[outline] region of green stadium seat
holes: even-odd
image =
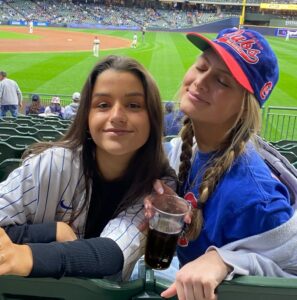
[[[39,141],[39,140],[32,136],[10,136],[4,141],[7,143],[13,146],[14,147],[22,148],[26,148],[30,145],[34,143],[38,143]]]
[[[217,288],[219,300],[251,300],[249,299],[258,300],[297,300],[297,279],[263,277],[257,276],[241,276],[236,278],[231,281],[226,281]]]
[[[55,129],[52,125],[48,125],[45,123],[39,123],[41,124],[36,124],[34,127],[39,130],[44,130],[42,129],[49,130],[55,130]]]
[[[13,128],[19,127],[18,126],[18,124],[14,122],[0,122],[0,127]]]
[[[56,130],[47,130],[43,129],[45,130],[39,130],[35,133],[31,136],[33,136],[39,140],[42,141],[54,141],[62,137],[63,135],[64,134]]]
[[[16,129],[17,128],[3,127],[1,126],[1,122],[0,125],[0,134],[3,135],[3,134],[6,135],[23,135],[25,134],[21,132]]]
[[[15,129],[20,133],[22,133],[22,135],[32,135],[36,133],[37,131],[38,133],[38,129],[32,126],[19,126]]]
[[[296,162],[297,161],[297,157],[293,152],[289,151],[279,150],[280,153],[285,157],[286,157],[291,164]]]
[[[105,280],[84,279],[74,278],[62,278],[58,280],[50,278],[27,278],[12,276],[0,276],[0,299],[11,300],[93,300],[122,300],[141,299],[133,297],[142,292],[144,288],[143,280],[139,280],[123,283],[118,283]]]
[[[29,126],[33,127],[35,126],[35,122],[30,119],[32,118],[27,118],[25,119],[21,118],[17,118],[15,122],[16,124],[17,122],[18,126],[25,127],[25,126]]]
[[[64,134],[68,131],[68,127],[66,128],[58,128],[54,129],[62,133],[63,134]]]
[[[291,152],[295,154],[297,157],[297,142],[296,144],[291,146],[292,147],[287,147],[286,150],[287,151]]]
[[[2,120],[6,122],[13,121],[13,122],[17,119],[15,117],[9,116],[5,116],[7,117],[2,117]]]
[[[7,134],[1,134],[0,132],[0,141],[4,141],[8,138],[11,136]]]
[[[45,120],[44,124],[50,125],[56,128],[59,127],[64,127],[64,124],[61,123],[59,119],[55,118],[49,118]]]
[[[253,276],[239,276],[230,281],[224,281],[218,286],[217,291],[218,299],[221,300],[285,300],[297,300],[297,278],[292,279],[284,278]],[[163,278],[161,278],[151,273],[154,272],[142,266],[140,261],[139,273],[144,273],[143,269],[145,268],[145,291],[150,291],[158,295],[170,286],[171,282]],[[173,297],[169,299],[177,299],[177,297]],[[160,299],[158,298],[148,298],[151,299]],[[139,274],[141,278],[143,275]],[[139,297],[134,299],[140,299]]]
[[[147,269],[139,276],[145,276],[133,281],[120,283],[110,281],[103,279],[87,279],[67,277],[59,279],[45,278],[28,278],[13,276],[0,276],[0,299],[11,300],[86,300],[124,300],[157,299],[161,300],[160,293],[169,287],[171,283],[163,278],[156,276],[152,270]],[[241,276],[229,281],[224,281],[217,289],[218,299],[221,300],[285,300],[297,300],[297,279],[277,278],[273,278],[254,276]],[[177,300],[177,296],[169,299]]]
[[[11,145],[4,141],[1,141],[0,144],[0,162],[8,158],[21,158],[22,155],[25,150],[25,147],[19,148],[11,146]]]
[[[282,148],[286,147],[285,148],[289,145],[295,144],[297,143],[296,141],[284,139],[285,140],[280,140],[275,142],[271,142],[271,144],[272,144],[278,148],[284,149]]]
[[[20,166],[22,161],[21,159],[13,158],[9,158],[4,160],[0,163],[0,182],[4,181],[13,170]],[[1,287],[0,289],[1,291]]]

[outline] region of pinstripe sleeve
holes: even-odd
[[[5,181],[0,183],[0,225],[3,226],[14,224],[23,224],[34,219],[35,214],[38,201],[38,183],[33,181],[33,172],[36,171],[39,164],[39,157],[35,157],[34,159],[28,159],[23,165],[12,172]]]
[[[143,255],[145,246],[146,238],[145,234],[138,229],[140,224],[144,222],[145,218],[144,216],[143,199],[140,204],[135,205],[129,208],[125,211],[120,213],[117,217],[109,222],[101,234],[101,237],[107,237],[115,241],[123,252],[124,260],[124,264],[122,274],[122,280],[128,280],[130,276],[133,269],[134,265],[139,258]]]
[[[22,166],[13,171],[5,181],[0,183],[0,226],[16,224],[35,223],[51,222],[55,220],[57,205],[63,198],[66,202],[71,200],[75,191],[75,187],[80,173],[74,169],[79,169],[79,165],[73,160],[72,152],[63,148],[51,148],[38,155],[29,158],[24,161]],[[71,177],[75,177],[73,181],[69,184]]]
[[[117,217],[109,222],[106,226],[101,234],[101,237],[107,237],[115,241],[123,252],[124,259],[124,263],[122,273],[122,280],[129,280],[131,274],[133,270],[135,264],[140,257],[144,254],[146,241],[146,231],[140,231],[140,229],[146,221],[144,214],[144,209],[143,200],[145,199],[140,199],[136,205],[132,206],[125,211],[121,212]],[[168,168],[166,171],[167,176],[165,176],[161,179],[169,186],[174,190],[176,190],[176,182],[175,173],[172,173],[172,169]]]

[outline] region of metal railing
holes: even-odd
[[[297,141],[297,107],[288,107],[274,106],[264,107],[262,113],[262,123],[261,136],[267,140],[273,142],[281,140],[290,140]],[[41,101],[41,103],[45,106],[49,105],[52,97],[56,96],[60,97],[61,101],[61,105],[65,107],[67,104],[71,103],[72,99],[71,95],[51,94],[39,94]],[[33,93],[23,93],[23,97],[26,104],[31,102],[31,98]],[[163,105],[167,102],[163,101]],[[178,105],[175,106],[178,108]]]
[[[270,106],[265,108],[263,112],[263,120],[262,125],[261,136],[267,140],[273,142],[283,140],[288,140],[297,141],[297,107],[286,107],[274,106]]]

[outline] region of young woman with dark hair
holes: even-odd
[[[175,186],[175,172],[170,168],[162,147],[162,108],[158,88],[149,73],[134,59],[116,56],[108,56],[95,65],[86,81],[81,94],[80,105],[76,116],[68,131],[62,139],[56,142],[35,144],[25,153],[23,165],[12,172],[5,182],[0,183],[0,224],[7,231],[1,230],[0,239],[0,274],[12,274],[26,276],[51,276],[55,277],[70,276],[100,277],[117,273],[122,271],[122,279],[127,279],[135,261],[143,254],[146,235],[140,230],[143,220],[143,198],[151,192],[154,180],[161,177]]]

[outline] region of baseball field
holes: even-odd
[[[170,99],[177,99],[177,92],[184,74],[188,67],[192,64],[199,53],[197,49],[188,42],[183,33],[145,32],[145,41],[142,43],[141,32],[138,32],[138,44],[136,49],[131,49],[130,45],[134,32],[128,31],[107,31],[75,29],[35,28],[33,34],[28,34],[28,28],[22,27],[0,26],[0,68],[7,72],[9,77],[17,81],[22,91],[30,93],[71,95],[75,91],[80,91],[87,75],[98,59],[92,55],[92,43],[94,36],[98,35],[101,41],[99,58],[111,54],[123,55],[133,57],[143,63],[150,71],[158,83],[163,101]],[[271,97],[268,105],[291,106],[297,106],[297,62],[296,57],[297,39],[291,39],[286,42],[284,38],[274,37],[267,37],[278,57],[280,69],[280,80]],[[214,34],[208,34],[209,37],[214,37]]]

